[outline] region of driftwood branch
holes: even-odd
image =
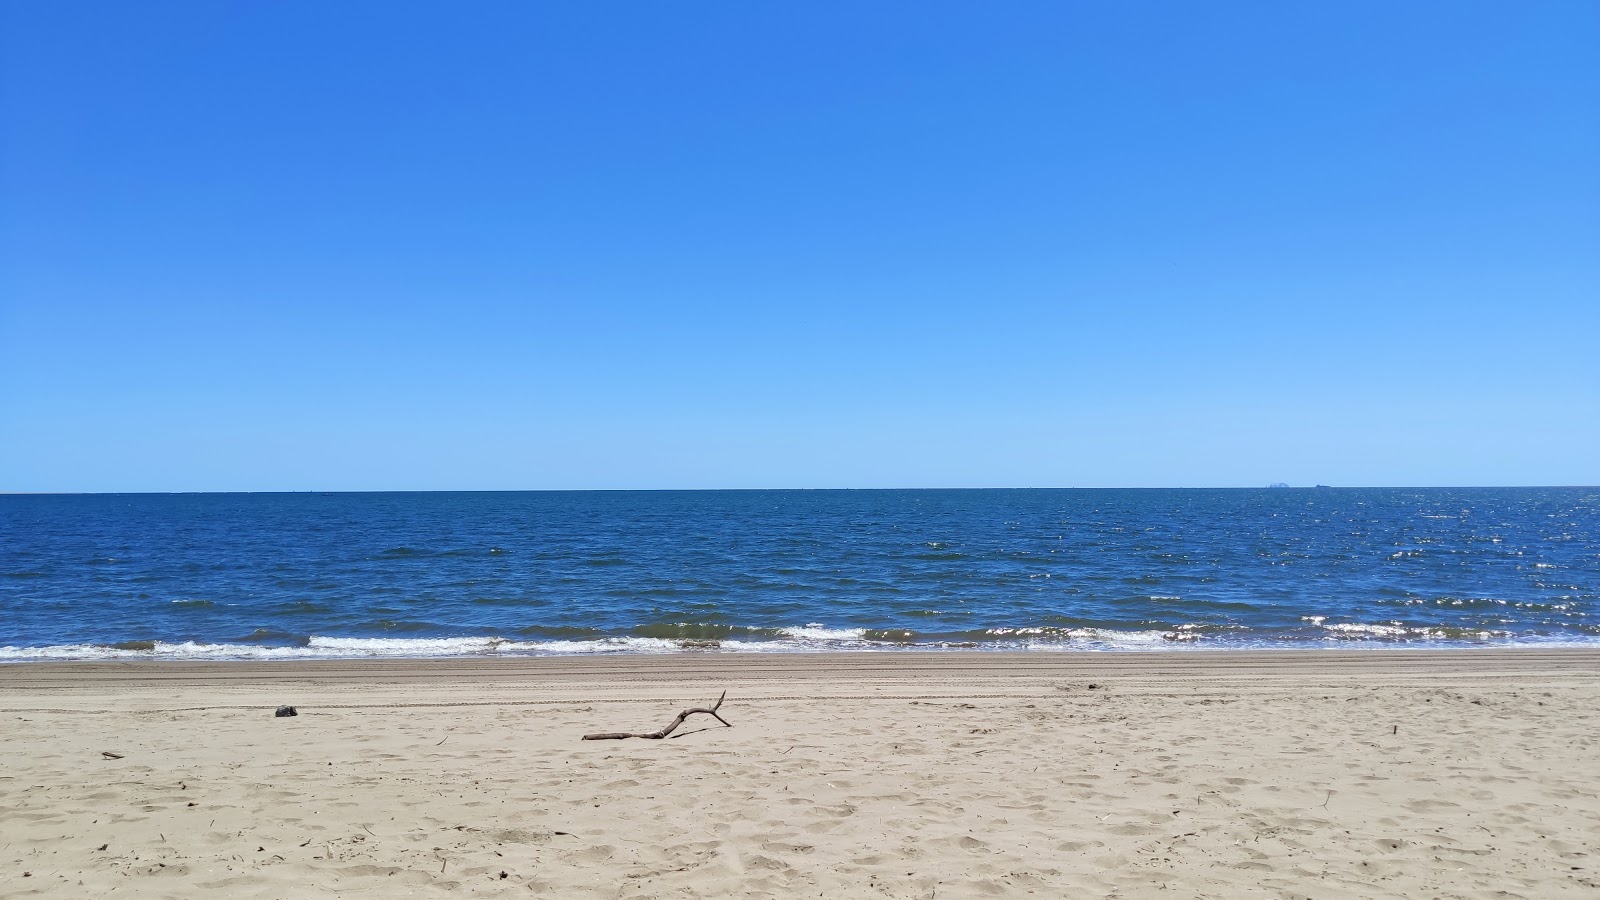
[[[710,715],[727,727],[733,727],[717,713],[726,695],[725,690],[715,703],[709,708],[698,707],[684,710],[665,728],[652,733],[595,733],[583,735],[582,740],[599,740],[637,738],[650,739],[665,739],[692,714],[701,713]]]

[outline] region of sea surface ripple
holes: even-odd
[[[1435,646],[1600,643],[1600,494],[1594,488],[724,491],[0,496],[0,661],[113,658],[276,658],[859,649],[1171,649],[1374,645]]]

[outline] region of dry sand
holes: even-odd
[[[6,897],[681,896],[956,898],[998,896],[1217,897],[1600,897],[1600,652],[1587,650],[1260,653],[687,655],[490,661],[24,665],[0,669],[0,894]],[[583,742],[585,731],[653,730],[726,688],[728,728],[696,715],[675,739]],[[274,718],[278,703],[298,705],[298,718]]]

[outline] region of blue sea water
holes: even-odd
[[[1592,488],[1467,489],[969,490],[77,495],[0,495],[0,661],[113,658],[276,658],[948,648],[1047,650],[1600,643],[1600,490]]]

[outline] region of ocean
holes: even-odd
[[[1600,644],[1600,488],[1350,489],[1087,489],[0,495],[0,661],[104,659],[266,659],[851,650],[1114,650]]]

